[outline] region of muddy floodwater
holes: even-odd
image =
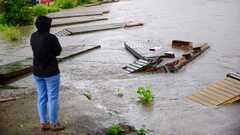
[[[80,135],[95,134],[105,128],[110,126],[115,123],[126,123],[137,128],[146,127],[151,135],[240,135],[240,105],[236,104],[219,107],[206,107],[190,101],[186,101],[184,97],[218,80],[223,79],[228,72],[235,71],[240,71],[240,15],[240,0],[186,0],[182,1],[178,0],[123,0],[116,3],[100,5],[95,7],[70,9],[62,12],[71,12],[93,10],[110,10],[110,14],[103,15],[110,20],[78,25],[79,26],[116,22],[137,21],[146,23],[143,27],[113,30],[58,38],[63,46],[81,44],[98,44],[102,46],[101,48],[80,56],[75,57],[60,64],[61,72],[62,89],[61,94],[61,119],[68,129],[57,134],[69,135],[68,134]],[[169,74],[155,73],[147,73],[129,74],[122,70],[122,67],[134,61],[134,57],[125,50],[123,43],[126,42],[133,45],[169,47],[173,39],[187,40],[195,42],[208,42],[210,46],[209,50],[178,72]],[[11,102],[0,104],[0,135],[23,134],[42,134],[38,129],[38,118],[36,112],[36,97],[29,94],[26,98]],[[2,40],[0,42],[0,63],[2,64],[32,55],[28,45],[28,38],[13,45]],[[139,104],[136,91],[139,86],[151,87],[155,96],[153,105],[147,107]],[[34,85],[30,76],[26,78],[18,81],[12,85],[24,87],[24,89],[12,90],[0,90],[1,94],[8,94],[34,91]],[[64,28],[74,26],[54,27],[51,31],[56,32]],[[83,94],[87,92],[91,93],[92,100],[88,100]],[[118,97],[117,92],[118,88],[123,93],[123,97]],[[28,37],[33,28],[27,28],[24,30],[30,32],[25,36]],[[52,134],[54,133],[48,132],[45,134]]]

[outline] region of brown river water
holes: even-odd
[[[124,0],[120,2],[82,9],[78,8],[64,11],[62,12],[72,12],[90,10],[109,10],[111,13],[104,15],[110,19],[108,21],[96,22],[89,24],[81,24],[81,26],[95,24],[115,22],[138,21],[146,23],[143,27],[113,30],[58,38],[63,46],[78,44],[100,44],[102,48],[74,58],[60,64],[62,79],[63,90],[62,95],[61,113],[64,117],[64,120],[73,125],[69,128],[69,132],[73,134],[95,134],[99,129],[107,127],[114,123],[125,122],[138,128],[144,127],[150,130],[150,134],[155,135],[240,135],[240,108],[239,104],[213,108],[204,106],[188,101],[184,100],[184,97],[218,80],[223,79],[228,72],[235,71],[240,71],[240,15],[240,0],[186,0],[182,1],[178,0]],[[173,39],[186,40],[197,42],[208,42],[210,46],[209,50],[191,63],[178,72],[173,74],[151,73],[128,74],[121,68],[127,64],[131,63],[135,60],[124,48],[123,43],[128,42],[134,45],[148,45],[168,47]],[[16,43],[8,43],[2,40],[0,42],[0,53],[1,57],[0,62],[2,64],[31,55],[31,49],[18,53],[23,48],[29,48],[28,34],[26,34],[27,38],[20,42]],[[155,98],[153,105],[149,107],[145,107],[137,102],[137,96],[136,89],[141,86],[145,86],[150,87],[153,91]],[[33,88],[33,83],[30,76],[15,83],[17,85]],[[16,106],[21,103],[13,102],[4,106],[9,108],[9,112],[15,112],[12,106]],[[82,95],[85,91],[89,91],[93,97],[90,102]],[[118,89],[122,90],[124,97],[115,96]],[[52,32],[55,32],[69,26],[52,28]],[[31,33],[32,27],[22,28],[27,33]],[[25,103],[34,99],[30,98],[18,102]],[[27,109],[28,105],[24,105],[21,110]]]

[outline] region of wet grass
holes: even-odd
[[[107,135],[120,135],[123,131],[122,127],[118,124],[114,124],[109,128],[107,130]]]
[[[13,89],[19,89],[19,87],[6,85],[0,85],[0,90]]]
[[[147,130],[144,128],[140,128],[142,129],[137,130],[137,135],[147,135]]]
[[[22,35],[18,26],[14,26],[4,25],[0,24],[0,31],[2,35],[2,36],[5,40],[12,41],[16,41],[20,39],[21,39]]]

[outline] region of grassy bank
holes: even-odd
[[[21,0],[0,0],[0,34],[5,40],[12,41],[16,41],[20,39],[21,39],[21,33],[19,29],[20,26],[28,25],[32,25],[36,16],[47,15],[48,13],[57,12],[61,10],[62,9],[68,9],[87,4],[94,3],[101,1],[102,0],[57,0],[53,3],[48,6],[43,4],[40,4],[33,6],[30,3],[24,2]]]

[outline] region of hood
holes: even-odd
[[[36,20],[36,23],[35,24],[38,31],[39,32],[48,32],[49,34],[50,30],[52,19],[46,16],[38,16]]]

